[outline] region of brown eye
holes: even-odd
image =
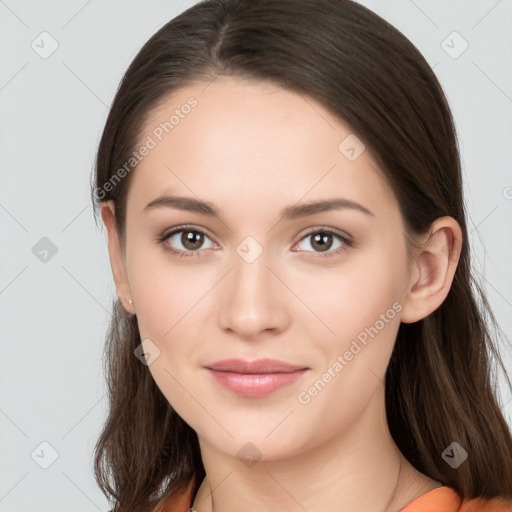
[[[311,246],[319,251],[323,252],[328,250],[332,247],[333,243],[333,235],[328,233],[317,233],[312,236]]]
[[[203,231],[186,227],[182,227],[173,230],[165,234],[158,238],[158,241],[163,244],[165,249],[179,256],[187,257],[188,256],[196,257],[200,255],[200,249],[213,248],[217,247]],[[210,246],[205,245],[206,241],[210,241]]]
[[[341,234],[329,229],[317,230],[309,233],[300,240],[299,245],[299,249],[307,252],[322,253],[321,256],[328,256],[335,255],[347,249],[347,247],[352,246],[352,242],[349,238],[344,236]],[[313,250],[312,251],[300,246],[300,244],[309,239],[310,240],[309,245]]]
[[[200,249],[204,241],[204,234],[200,232],[191,230],[186,230],[182,232],[180,240],[183,246],[187,249],[192,251],[195,250]]]

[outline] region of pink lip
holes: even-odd
[[[262,359],[254,361],[246,361],[238,359],[229,359],[216,362],[206,367],[217,382],[240,396],[257,398],[265,396],[274,392],[281,388],[293,383],[301,377],[309,368],[296,366],[281,361],[269,359]]]

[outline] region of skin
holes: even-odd
[[[219,77],[211,83],[195,83],[176,91],[148,117],[141,141],[193,95],[199,103],[136,167],[128,194],[126,248],[121,247],[111,200],[102,204],[102,217],[107,230],[110,258],[117,292],[127,312],[136,314],[142,339],[150,338],[161,353],[148,367],[161,391],[184,420],[197,432],[207,476],[192,505],[199,512],[212,511],[211,486],[216,511],[246,511],[394,511],[441,484],[415,470],[401,454],[388,431],[384,402],[384,377],[400,323],[420,320],[440,306],[450,289],[460,252],[461,230],[454,218],[442,217],[433,222],[430,241],[408,255],[403,223],[395,197],[367,148],[352,162],[337,147],[352,132],[348,126],[313,99],[266,83]],[[273,358],[310,368],[297,382],[263,398],[243,398],[217,385],[203,365],[230,357],[246,359]],[[391,308],[394,302],[402,307],[357,354],[308,404],[298,402],[298,394],[310,388],[350,347],[353,340]],[[354,209],[327,211],[292,220],[280,218],[281,209],[299,203],[340,197],[356,201],[373,212],[372,217]],[[220,212],[220,219],[172,208],[143,209],[147,204],[164,193],[201,199],[213,203]],[[167,230],[187,224],[207,234],[195,257],[180,258],[165,250],[165,246],[194,253],[192,245],[183,245],[182,232],[161,244],[155,240]],[[346,246],[334,235],[327,256],[315,245],[311,230],[337,229],[353,237],[354,246]],[[248,235],[254,238],[264,251],[250,264],[236,250]],[[255,457],[262,457],[252,466],[243,463],[238,452],[251,441]]]

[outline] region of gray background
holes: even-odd
[[[57,1],[0,0],[0,170],[0,224],[2,243],[0,270],[0,336],[2,350],[0,376],[0,512],[40,512],[108,510],[108,503],[92,478],[92,451],[106,412],[105,386],[101,366],[101,352],[114,290],[104,232],[96,228],[89,202],[89,180],[97,143],[119,80],[140,47],[161,25],[195,2],[103,0]],[[424,0],[376,1],[361,1],[399,29],[419,48],[436,73],[450,101],[460,140],[474,267],[479,274],[500,325],[510,339],[512,330],[512,143],[512,70],[509,62],[512,46],[512,1]],[[512,426],[512,395],[502,387],[503,411]],[[45,30],[59,44],[55,52],[45,60],[31,47],[33,40],[39,52],[51,50],[50,36],[38,36]],[[512,351],[509,345],[502,350],[507,366],[512,368]],[[461,55],[465,39],[469,45]]]

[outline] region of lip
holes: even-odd
[[[247,361],[239,359],[227,359],[206,366],[206,368],[218,384],[240,396],[254,398],[264,397],[282,388],[292,384],[305,374],[309,368],[290,364],[282,361],[271,359],[263,359],[252,361]]]
[[[208,368],[212,370],[249,374],[287,373],[293,372],[299,370],[306,369],[306,367],[293,365],[285,362],[273,359],[260,359],[252,361],[248,361],[240,359],[225,359],[206,366]]]

